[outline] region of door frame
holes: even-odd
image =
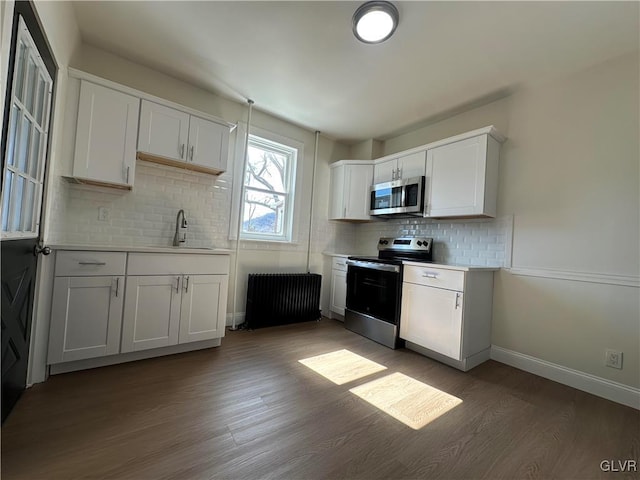
[[[45,240],[48,227],[48,208],[52,186],[51,164],[54,154],[52,150],[54,130],[58,123],[63,121],[62,116],[56,121],[58,99],[63,98],[62,87],[66,88],[60,81],[60,64],[50,43],[47,38],[45,30],[39,18],[37,8],[31,0],[18,2],[10,1],[3,2],[2,11],[2,63],[0,67],[3,77],[0,93],[4,105],[0,112],[1,131],[6,134],[9,119],[5,117],[5,106],[11,86],[9,82],[13,77],[15,46],[12,42],[17,33],[19,22],[17,18],[22,17],[38,49],[45,47],[51,55],[51,60],[42,57],[47,69],[53,68],[51,74],[53,82],[52,89],[47,156],[44,166],[42,198],[42,207],[38,240],[41,244]],[[52,294],[54,255],[47,256],[37,255],[35,290],[31,323],[31,330],[26,383],[27,389],[35,383],[44,382],[48,376],[48,367],[46,363]],[[38,29],[33,30],[34,24]]]

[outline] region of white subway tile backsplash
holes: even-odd
[[[434,260],[440,262],[466,265],[489,266],[506,266],[511,256],[510,247],[506,240],[511,237],[513,222],[512,216],[506,216],[495,219],[472,219],[443,221],[427,219],[406,219],[388,220],[384,222],[374,221],[370,223],[355,226],[355,245],[361,246],[360,251],[364,248],[366,253],[373,255],[377,253],[376,248],[378,238],[384,236],[422,236],[434,238]]]

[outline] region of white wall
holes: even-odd
[[[498,217],[513,216],[513,270],[496,273],[492,343],[500,347],[632,387],[640,387],[640,323],[638,279],[640,273],[639,246],[639,74],[638,51],[606,62],[564,78],[557,78],[521,89],[511,96],[386,141],[383,153],[388,154],[491,124],[509,138],[501,150]],[[604,367],[604,354],[606,347],[624,351],[624,368],[620,370]],[[358,236],[370,227],[359,226]]]

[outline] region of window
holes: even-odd
[[[1,226],[2,238],[31,238],[39,236],[40,211],[51,102],[52,80],[30,34],[22,18],[20,18],[17,42],[12,93],[10,108],[7,112],[9,120],[4,166],[1,199]]]
[[[291,241],[292,236],[294,197],[294,190],[298,150],[299,149],[254,135],[249,135],[247,165],[244,174],[244,186],[243,193],[240,238],[252,240]]]

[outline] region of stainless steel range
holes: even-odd
[[[423,262],[432,262],[433,238],[418,238],[402,237],[398,238],[382,237],[378,243],[378,257],[349,257],[347,261],[347,293],[344,327],[393,349],[403,346],[398,336],[400,314],[402,279],[402,261],[407,260]]]

